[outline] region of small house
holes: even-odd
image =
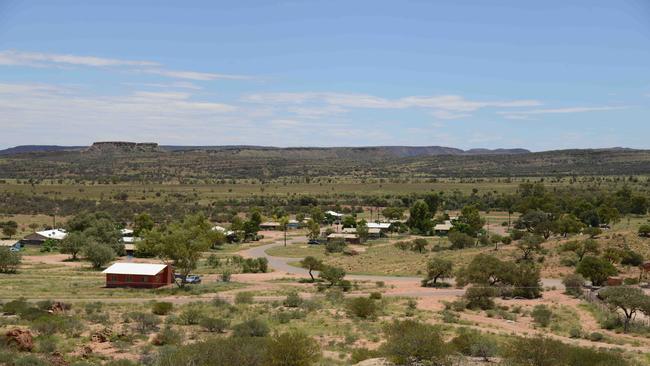
[[[270,222],[263,222],[259,225],[261,230],[277,230],[281,229],[281,226],[279,222],[272,222],[268,221]]]
[[[13,240],[0,240],[0,247],[9,248],[10,251],[18,251],[20,250],[22,246],[20,242],[21,241]]]
[[[165,286],[173,283],[173,271],[169,265],[163,264],[135,263],[127,262],[119,262],[112,265],[102,272],[106,275],[106,287],[112,288],[115,287],[155,288]]]
[[[300,223],[299,221],[292,219],[291,221],[290,219],[287,225],[287,228],[290,229],[299,229],[301,224]]]
[[[135,252],[135,244],[125,242],[124,246],[125,252],[127,256],[134,256]]]
[[[355,244],[359,244],[360,242],[359,236],[357,234],[347,233],[332,233],[327,236],[327,240],[330,241],[342,240],[346,242],[346,243]]]
[[[447,235],[452,228],[453,228],[453,223],[449,220],[448,220],[441,224],[436,224],[434,227],[434,232],[435,234],[440,236]]]
[[[62,240],[67,236],[67,232],[63,229],[51,229],[53,230],[48,230],[36,232],[28,235],[21,240],[21,244],[38,245],[42,245],[45,241],[50,239],[55,240]]]

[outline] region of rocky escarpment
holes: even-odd
[[[93,153],[130,153],[139,152],[137,153],[146,152],[156,152],[161,151],[157,143],[146,143],[124,142],[112,142],[95,142],[85,151]]]

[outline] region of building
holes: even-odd
[[[9,248],[9,250],[14,251],[18,251],[20,250],[22,246],[20,242],[21,241],[13,240],[0,240],[0,247]]]
[[[299,229],[301,225],[297,220],[292,219],[291,221],[290,219],[287,225],[287,228],[290,229]]]
[[[125,252],[127,256],[134,256],[136,248],[135,249],[135,244],[125,242],[124,246]]]
[[[383,222],[375,223],[377,222],[370,222],[366,224],[369,229],[377,229],[381,231],[381,232],[385,232],[389,230],[392,224],[391,223]]]
[[[441,224],[436,224],[434,227],[434,233],[437,235],[447,235],[452,228],[453,228],[453,223],[449,220],[448,220]]]
[[[28,235],[21,240],[21,244],[26,245],[26,244],[33,245],[39,245],[43,244],[46,240],[50,239],[55,240],[62,240],[67,236],[67,232],[63,229],[51,229],[53,230],[48,230],[36,232]]]
[[[115,287],[155,288],[165,286],[173,283],[173,271],[169,265],[163,264],[135,263],[127,262],[119,262],[112,265],[102,272],[106,275],[106,287],[112,288]]]
[[[277,230],[281,229],[281,224],[278,222],[263,222],[259,224],[261,230]]]
[[[332,233],[327,236],[327,240],[330,241],[342,240],[346,242],[346,243],[355,244],[359,244],[360,242],[359,236],[357,234],[347,233]]]

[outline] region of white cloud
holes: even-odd
[[[504,116],[505,118],[514,119],[526,119],[531,116],[535,115],[552,114],[567,114],[591,112],[616,110],[627,109],[627,106],[602,106],[598,107],[575,107],[553,108],[511,111],[498,111],[497,113]]]
[[[97,67],[101,68],[114,67],[121,67],[126,68],[132,71],[138,71],[174,79],[182,79],[200,81],[223,80],[246,80],[251,78],[249,76],[190,71],[169,70],[161,67],[160,63],[151,61],[115,59],[92,56],[84,56],[65,54],[44,53],[32,52],[25,52],[13,50],[0,51],[0,66],[52,67],[71,66]]]

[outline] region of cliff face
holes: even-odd
[[[96,142],[87,149],[87,152],[96,153],[123,153],[146,152],[156,152],[161,151],[157,143],[146,143],[124,142]]]

